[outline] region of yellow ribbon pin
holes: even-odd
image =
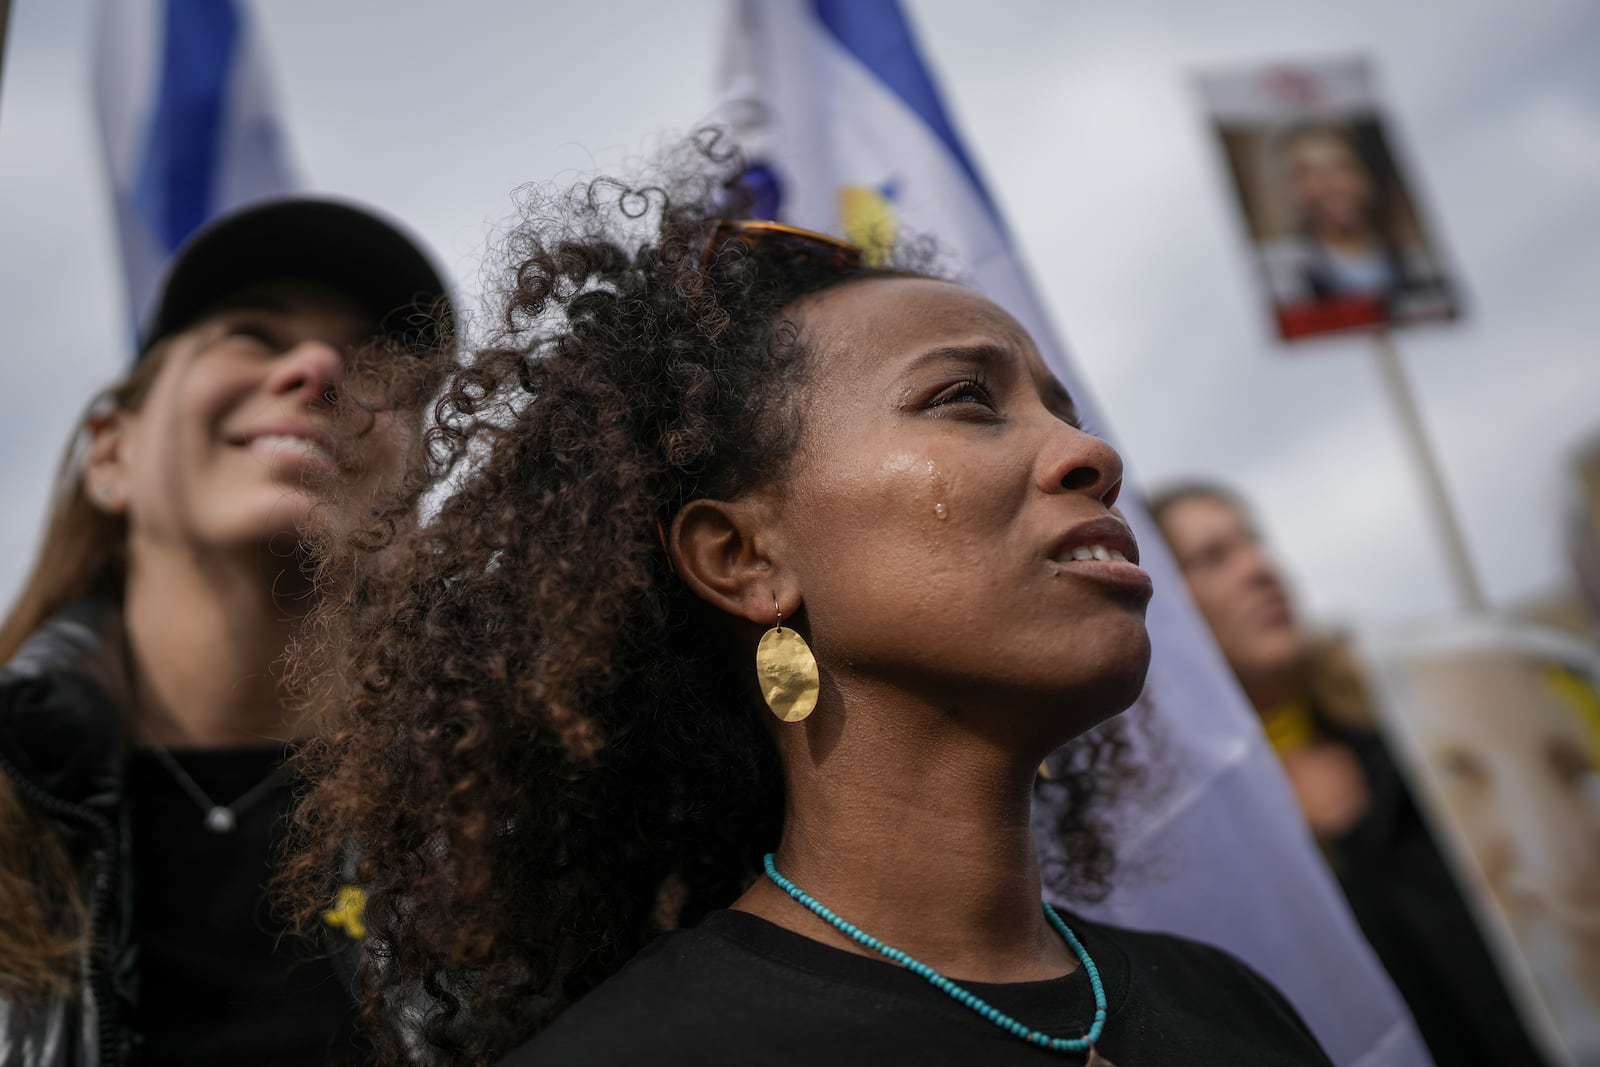
[[[342,930],[352,939],[359,940],[365,938],[367,931],[364,921],[364,915],[367,898],[365,890],[355,885],[345,885],[339,889],[334,907],[322,913],[322,918],[328,925]]]

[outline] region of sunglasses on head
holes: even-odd
[[[862,251],[857,245],[831,235],[767,220],[737,220],[724,219],[714,222],[699,258],[700,267],[709,267],[723,247],[735,240],[753,249],[780,249],[802,258],[843,270],[853,269],[862,265]]]

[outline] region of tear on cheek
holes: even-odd
[[[934,459],[927,459],[926,466],[930,488],[932,512],[936,520],[945,521],[949,519],[950,513],[947,501],[948,493],[948,485]]]

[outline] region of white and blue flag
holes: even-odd
[[[139,336],[152,315],[155,294],[171,255],[190,234],[213,217],[253,201],[292,193],[300,186],[288,156],[260,37],[243,0],[101,0],[96,49],[96,85],[98,118],[113,195],[130,308]]]
[[[1145,695],[1172,769],[1160,799],[1125,827],[1118,842],[1124,869],[1136,873],[1098,905],[1072,901],[1048,885],[1047,893],[1079,911],[1114,923],[1177,933],[1224,946],[1265,974],[1292,999],[1336,1064],[1391,1067],[1429,1063],[1409,1016],[1357,928],[1302,823],[1272,751],[1185,592],[1184,584],[1148,514],[1130,492],[1121,499],[1158,592],[1147,617],[1155,652]],[[750,162],[748,181],[758,195],[757,214],[851,238],[871,255],[902,231],[935,237],[965,279],[1009,310],[1029,331],[1095,431],[1111,436],[1076,369],[1054,333],[973,161],[953,128],[896,0],[733,0],[722,78],[725,117]],[[1041,812],[1041,860],[1057,848]]]

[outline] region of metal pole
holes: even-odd
[[[1459,523],[1450,502],[1436,458],[1430,446],[1399,355],[1387,330],[1373,332],[1373,349],[1377,365],[1413,457],[1426,499],[1443,544],[1445,558],[1452,580],[1462,604],[1470,613],[1487,612],[1487,604],[1470,559]]]
[[[3,84],[5,49],[10,10],[10,0],[0,0],[0,84]]]

